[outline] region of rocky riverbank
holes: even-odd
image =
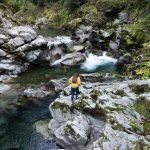
[[[16,111],[30,100],[36,103],[43,102],[48,99],[59,93],[60,95],[49,107],[52,118],[48,124],[48,120],[35,120],[32,122],[35,126],[37,132],[41,133],[46,140],[55,139],[57,144],[66,149],[81,150],[117,150],[140,149],[150,150],[150,126],[149,122],[150,90],[150,78],[149,51],[150,47],[149,38],[149,10],[150,6],[148,1],[142,1],[128,2],[119,0],[115,1],[101,0],[96,1],[87,1],[76,5],[76,11],[66,10],[65,2],[58,7],[57,3],[52,5],[51,7],[55,6],[53,10],[48,7],[42,8],[35,16],[34,10],[40,7],[34,7],[31,14],[23,17],[20,14],[30,11],[24,3],[21,5],[26,6],[22,9],[17,3],[12,2],[11,5],[15,10],[9,11],[6,4],[10,5],[9,1],[0,3],[0,97],[0,114],[4,115],[0,117],[0,128],[6,127],[9,123],[4,114],[11,114]],[[9,79],[15,78],[32,67],[36,66],[40,67],[49,66],[49,68],[62,66],[65,70],[70,67],[80,66],[82,64],[81,68],[90,73],[81,75],[82,84],[80,88],[81,92],[77,100],[73,104],[70,100],[70,88],[68,85],[66,77],[58,80],[55,77],[47,83],[43,83],[39,85],[29,85],[25,88],[19,84],[12,84],[14,82]],[[56,25],[65,29],[67,36],[45,37],[38,35],[33,28],[45,29],[49,30]],[[106,68],[109,63],[111,67],[118,67],[124,70],[127,76],[123,76],[111,74],[91,73],[101,66]],[[4,135],[6,130],[0,131],[0,136]],[[26,3],[33,8],[33,3]],[[146,80],[134,79],[140,77]],[[31,25],[24,25],[29,21]]]
[[[7,80],[11,78],[17,77],[17,75],[27,70],[30,66],[37,65],[41,66],[42,65],[56,66],[60,64],[64,66],[75,66],[80,64],[85,61],[87,57],[89,57],[88,53],[95,53],[99,56],[102,56],[103,51],[107,51],[107,55],[117,59],[118,66],[121,66],[121,68],[126,64],[130,64],[132,61],[131,54],[126,51],[125,47],[121,44],[123,31],[119,24],[115,25],[118,26],[112,31],[105,31],[101,29],[96,29],[91,26],[86,26],[83,24],[78,27],[73,35],[67,36],[60,36],[52,38],[53,37],[44,37],[39,35],[34,31],[32,27],[28,26],[13,26],[6,16],[1,12],[0,17],[1,21],[1,25],[0,32],[1,30],[0,39],[0,54],[1,58],[0,63],[0,81]],[[109,48],[102,45],[106,41],[108,42]],[[114,37],[110,36],[117,33],[116,41],[114,41]],[[98,34],[101,34],[101,38],[99,38]]]
[[[112,150],[118,149],[122,150],[131,149],[135,149],[139,150],[143,148],[148,150],[150,147],[150,142],[149,133],[145,135],[144,132],[144,127],[142,123],[144,121],[144,117],[137,112],[134,107],[140,98],[144,97],[150,104],[150,80],[131,80],[120,82],[115,81],[111,82],[103,82],[104,80],[100,82],[96,82],[92,83],[87,81],[82,83],[80,89],[81,93],[77,100],[75,100],[73,104],[70,99],[70,87],[64,88],[61,93],[59,98],[58,98],[51,104],[49,108],[51,114],[53,118],[49,123],[50,136],[54,136],[57,142],[61,146],[66,149],[95,150],[99,150],[103,149]],[[137,91],[136,86],[143,87]]]

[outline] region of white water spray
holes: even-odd
[[[89,72],[94,71],[101,66],[114,65],[117,61],[117,59],[115,59],[106,55],[106,51],[105,53],[104,51],[102,56],[97,56],[90,53],[86,59],[87,60],[83,63],[82,63],[80,68],[83,70],[87,71]]]

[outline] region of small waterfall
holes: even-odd
[[[102,54],[102,56],[106,56],[107,52],[105,50]]]
[[[111,66],[115,65],[115,64],[117,61],[117,59],[115,59],[106,55],[107,53],[104,51],[102,55],[103,56],[99,56],[93,55],[91,52],[86,59],[87,60],[83,63],[81,65],[80,69],[81,69],[88,72],[94,71],[100,67],[103,66],[108,67],[106,66]]]

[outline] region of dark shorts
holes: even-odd
[[[79,89],[79,87],[75,88],[72,88],[71,86],[71,94],[74,95],[80,94]]]

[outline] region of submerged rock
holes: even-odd
[[[42,134],[44,138],[44,139],[48,140],[52,140],[52,136],[51,138],[48,131],[48,125],[47,127],[48,121],[49,120],[42,120],[35,122],[35,128],[37,132]]]
[[[6,91],[10,90],[11,86],[10,85],[0,84],[0,94]]]
[[[45,90],[41,88],[34,89],[30,88],[27,88],[29,89],[24,90],[24,95],[28,97],[30,99],[34,99],[35,101],[36,97],[38,99],[43,99],[47,97],[48,95],[49,97],[51,93],[50,92]]]

